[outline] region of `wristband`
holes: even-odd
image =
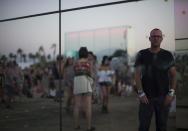
[[[145,96],[145,94],[143,90],[138,90],[138,97],[140,97],[140,98],[144,96]]]
[[[174,89],[170,89],[168,93],[169,96],[174,96],[175,94],[175,90]]]
[[[142,97],[145,96],[145,93],[143,92],[137,96],[140,98]]]

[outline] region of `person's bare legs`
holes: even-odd
[[[105,113],[108,113],[108,106],[109,92],[109,87],[107,85],[104,89],[105,94],[104,92],[105,96],[105,104],[104,102],[105,109]]]
[[[72,96],[73,98],[72,88],[70,87],[68,87],[67,92],[67,96],[66,107],[70,112],[70,107],[72,103]]]
[[[106,101],[107,113],[109,110],[109,98],[111,87],[108,87],[107,85],[106,90]]]
[[[102,86],[101,88],[102,100],[102,104],[105,105],[106,99],[105,86]]]
[[[69,96],[68,92],[68,88],[66,87],[65,86],[64,96],[66,105],[65,106],[66,110],[67,109],[68,101],[68,96],[69,98],[68,94]]]
[[[91,125],[92,113],[92,96],[90,95],[86,95],[88,96],[83,96],[84,105],[85,107],[85,111],[87,123],[87,129],[91,129]]]
[[[79,115],[81,100],[81,96],[77,95],[75,95],[74,98],[74,127],[77,128],[80,126],[79,123]]]
[[[109,91],[107,86],[103,86],[102,88],[103,100],[102,112],[104,113],[108,113],[108,98],[109,100],[108,95],[108,91]]]

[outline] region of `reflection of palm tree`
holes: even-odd
[[[9,57],[11,61],[14,57],[14,54],[13,53],[9,53]]]
[[[40,62],[45,63],[46,62],[45,51],[43,46],[40,46],[38,52],[40,56],[39,55]]]
[[[51,56],[52,55],[48,54],[47,58],[50,62],[51,57]]]
[[[35,62],[36,56],[34,54],[30,53],[29,52],[28,56],[31,61],[32,58],[33,62],[34,64]]]
[[[51,46],[51,48],[53,51],[53,58],[55,61],[56,51],[56,47],[57,47],[55,43],[54,42]]]
[[[38,51],[41,56],[45,55],[44,47],[42,46],[40,46],[38,50]]]
[[[39,60],[40,59],[40,55],[38,51],[37,53],[36,51],[35,58]]]
[[[33,55],[34,54],[30,53],[29,52],[28,57],[30,60],[33,59]]]
[[[26,54],[22,54],[23,61],[26,62],[26,59],[27,55]]]
[[[17,51],[17,53],[20,57],[20,62],[22,62],[22,57],[23,51],[20,47]]]
[[[1,60],[4,64],[7,60],[7,59],[6,55],[2,55],[1,58]]]
[[[14,61],[16,61],[17,55],[15,54],[13,55]]]

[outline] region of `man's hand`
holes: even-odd
[[[141,103],[149,104],[149,101],[146,95],[142,95],[144,96],[139,96],[139,101],[140,99]]]
[[[165,99],[164,105],[166,106],[170,106],[170,105],[174,98],[174,96],[167,95]]]

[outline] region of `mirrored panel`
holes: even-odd
[[[14,82],[5,87],[9,89],[5,102],[0,105],[0,126],[0,130],[6,131],[13,130],[18,131],[33,130],[43,130],[47,131],[56,130],[61,130],[71,131],[77,129],[85,130],[88,128],[87,119],[91,103],[92,105],[92,125],[98,130],[119,131],[126,129],[130,131],[136,131],[138,128],[138,109],[139,107],[137,95],[134,90],[134,76],[133,78],[134,68],[135,56],[138,51],[150,47],[149,36],[150,31],[154,28],[160,28],[165,36],[162,44],[162,48],[175,52],[174,13],[173,1],[161,1],[151,0],[145,1],[133,2],[89,9],[66,12],[62,13],[62,49],[62,57],[57,57],[59,49],[58,41],[59,35],[59,20],[58,14],[53,15],[49,15],[19,20],[0,23],[0,54],[3,65],[1,70],[7,76],[16,76],[9,79]],[[78,96],[73,92],[75,88],[73,80],[76,75],[72,74],[73,67],[77,59],[79,48],[83,46],[87,47],[89,51],[93,52],[95,56],[90,59],[95,64],[94,82],[91,93],[81,95],[82,99]],[[107,85],[109,90],[105,90],[108,95],[108,100],[104,100],[104,91],[102,86],[98,81],[97,76],[101,66],[103,56],[109,56],[111,73],[109,76],[111,81]],[[110,1],[86,1],[77,4],[76,2],[62,0],[62,8],[65,9],[97,4]],[[168,117],[168,130],[172,131],[175,130],[175,117]],[[76,113],[79,113],[79,125],[75,123]],[[152,118],[151,126],[151,130],[155,130],[155,122]],[[62,96],[62,108],[59,107],[60,101],[59,96]],[[9,61],[16,61],[20,67],[17,70],[14,62]],[[91,84],[92,80],[87,77],[88,81],[87,85]],[[170,115],[174,115],[175,111],[171,110]],[[62,63],[63,68],[58,68],[60,63]],[[60,123],[60,117],[62,114],[62,123]],[[59,85],[59,80],[63,80],[60,86]],[[83,84],[78,81],[77,85]],[[19,73],[13,73],[18,70]],[[17,77],[18,74],[22,77]],[[15,75],[10,75],[12,73]]]
[[[74,11],[70,12],[66,12],[62,14],[62,31],[66,34],[66,38],[64,42],[65,50],[66,52],[67,48],[75,48],[69,44],[70,40],[80,43],[79,46],[85,45],[88,41],[88,47],[89,49],[94,47],[94,50],[100,50],[104,48],[108,49],[112,47],[114,49],[117,47],[123,49],[128,48],[127,50],[131,56],[134,56],[138,50],[148,47],[149,43],[149,39],[148,38],[150,30],[157,27],[163,29],[164,38],[163,42],[162,47],[170,50],[171,51],[175,51],[175,47],[174,34],[175,36],[174,27],[174,23],[173,5],[172,1],[165,2],[165,1],[160,2],[150,1],[152,2],[142,1],[138,2],[134,2],[126,3],[119,5],[113,5],[105,7],[100,7],[83,10]],[[149,6],[154,3],[159,6],[161,11],[157,7]],[[73,40],[71,36],[75,36],[77,40]],[[151,14],[151,10],[152,10],[156,15]],[[77,49],[79,44],[72,44],[75,45]],[[149,16],[151,22],[147,21]],[[101,30],[101,33],[98,33],[98,30]],[[70,36],[66,33],[71,33]],[[86,36],[87,34],[87,38],[82,38]],[[97,42],[96,48],[94,46]],[[108,44],[99,44],[101,43],[106,43]],[[97,39],[100,37],[101,40]],[[140,22],[145,23],[141,24]],[[109,52],[112,54],[112,51]],[[120,32],[120,34],[117,33]]]
[[[4,19],[19,17],[24,16],[36,14],[42,13],[46,12],[57,11],[59,6],[58,7],[59,1],[57,0],[37,0],[33,1],[29,0],[1,0],[0,3],[0,18],[1,20]]]
[[[138,100],[133,87],[134,87],[132,82],[134,81],[133,75],[134,69],[135,56],[138,51],[150,47],[149,35],[151,30],[155,28],[159,28],[162,30],[164,37],[161,47],[174,53],[175,49],[174,15],[174,5],[173,1],[158,1],[152,0],[150,1],[146,1],[132,2],[119,5],[114,5],[81,10],[70,12],[66,12],[62,14],[62,29],[64,40],[64,52],[73,52],[83,46],[88,48],[88,50],[93,52],[97,57],[96,68],[97,66],[97,73],[100,72],[103,56],[112,56],[111,65],[112,69],[116,72],[116,78],[113,82],[110,88],[108,108],[107,114],[103,106],[104,102],[102,92],[102,87],[97,80],[96,88],[94,92],[98,102],[95,101],[95,96],[94,96],[92,108],[92,124],[99,130],[108,130],[112,131],[119,130],[124,130],[124,126],[128,130],[136,131],[138,128]],[[168,126],[168,130],[175,130],[175,117],[169,117]],[[155,122],[153,118],[151,125],[151,130],[155,130]],[[81,128],[86,128],[87,124],[80,124]],[[85,122],[80,115],[80,123]],[[170,114],[174,116],[175,112],[174,109]],[[81,102],[82,105],[85,104]]]
[[[53,69],[52,66],[55,61],[58,52],[53,53],[55,49],[58,50],[58,15],[49,15],[45,16],[0,23],[0,59],[1,63],[0,67],[1,85],[0,92],[1,90],[0,103],[0,131],[8,131],[13,130],[17,131],[28,130],[32,131],[37,130],[58,130],[59,124],[59,103],[55,96],[58,89],[57,85],[54,79],[54,75],[52,72]]]

